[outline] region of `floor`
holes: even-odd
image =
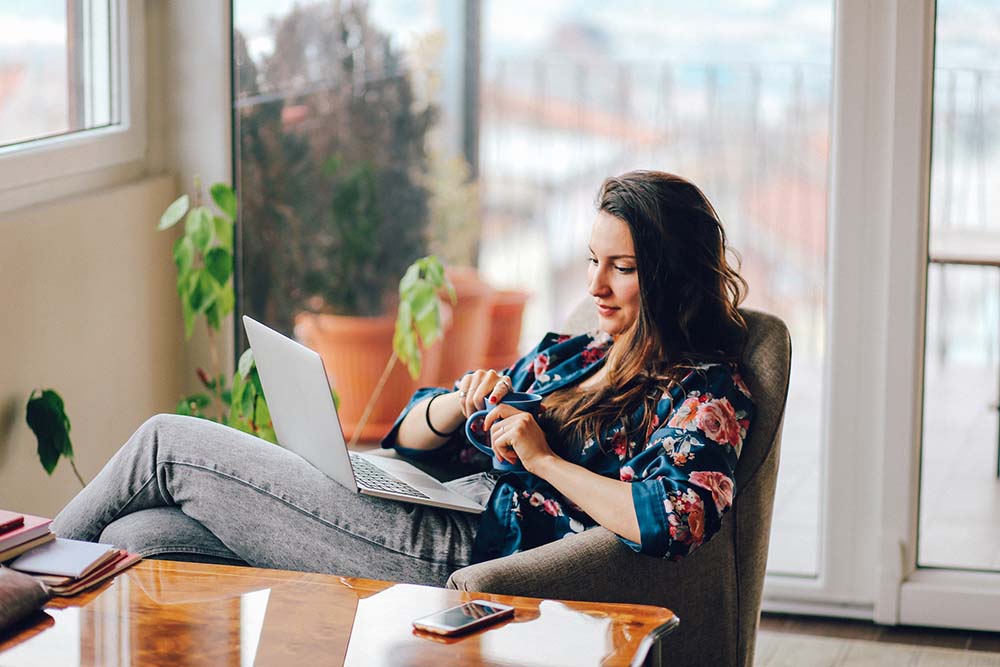
[[[872,623],[854,620],[809,618],[776,614],[763,614],[757,644],[755,664],[764,667],[777,667],[785,665],[831,666],[892,665],[966,665],[1000,667],[1000,633],[990,633],[906,627],[879,626]]]

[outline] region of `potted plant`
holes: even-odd
[[[455,285],[457,297],[453,315],[454,324],[445,335],[443,346],[450,352],[443,361],[435,384],[446,385],[472,367],[499,369],[506,367],[517,359],[523,313],[529,294],[521,290],[496,290],[484,281],[475,268],[480,238],[481,222],[479,189],[464,158],[455,156],[449,158],[438,152],[431,152],[430,169],[426,182],[431,193],[430,207],[429,244],[432,252],[443,259],[448,269],[448,276]]]
[[[303,77],[319,77],[323,84],[309,86],[309,92],[241,106],[237,119],[240,132],[245,311],[296,337],[319,352],[342,399],[340,415],[345,431],[351,436],[391,354],[395,320],[389,314],[397,303],[396,282],[410,263],[427,253],[428,191],[420,176],[427,171],[426,140],[438,113],[432,104],[418,104],[403,56],[368,17],[365,3],[317,3],[297,5],[276,24],[273,53],[255,63],[238,34],[235,45],[240,92],[284,90]],[[382,435],[418,384],[399,367],[389,375],[362,437],[368,440]],[[434,376],[436,350],[424,358],[425,376]]]
[[[277,442],[251,351],[247,350],[241,357],[231,381],[222,374],[218,348],[218,339],[223,319],[232,312],[235,299],[232,281],[233,267],[233,227],[237,212],[237,202],[234,191],[225,183],[211,185],[210,194],[218,210],[202,205],[200,180],[195,178],[194,207],[187,193],[170,204],[159,220],[158,230],[169,230],[183,220],[183,232],[174,244],[173,255],[177,271],[176,286],[182,309],[185,339],[189,340],[199,318],[205,323],[209,340],[212,369],[211,374],[198,367],[196,373],[205,390],[182,398],[174,410],[179,414],[204,418],[223,423],[271,442]]]

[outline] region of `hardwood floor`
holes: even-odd
[[[848,619],[804,617],[780,614],[762,614],[760,626],[761,630],[773,633],[817,636],[821,637],[860,640],[883,643],[893,643],[917,646],[927,646],[972,651],[979,651],[1000,653],[1000,633],[996,633],[904,626],[883,626],[868,622]]]

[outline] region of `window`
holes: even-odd
[[[770,559],[771,572],[813,578],[819,572],[823,389],[825,365],[827,196],[833,6],[830,0],[795,3],[716,3],[698,9],[632,1],[626,9],[590,3],[485,2],[468,4],[463,17],[460,3],[370,2],[358,20],[359,3],[344,3],[339,15],[328,2],[268,3],[241,0],[234,5],[239,188],[242,205],[243,311],[290,332],[295,314],[307,304],[312,260],[326,280],[350,267],[351,252],[332,262],[311,258],[325,244],[315,227],[328,226],[333,194],[321,168],[334,155],[410,155],[389,143],[377,150],[383,131],[368,121],[389,107],[383,89],[401,76],[411,83],[414,110],[400,126],[420,128],[422,109],[433,108],[434,125],[418,138],[428,155],[407,165],[407,172],[420,172],[431,201],[459,202],[463,174],[445,166],[463,157],[475,179],[478,215],[446,227],[452,246],[471,245],[470,261],[491,286],[530,293],[521,335],[521,352],[564,322],[571,308],[585,297],[586,248],[596,191],[604,177],[640,167],[679,173],[700,185],[719,210],[751,286],[748,305],[778,314],[789,324],[796,346]],[[388,189],[382,199],[398,201],[393,218],[411,217],[410,229],[427,217],[417,196],[396,196]],[[393,70],[379,70],[378,52],[398,53]],[[344,300],[339,309],[374,314]],[[382,164],[379,180],[388,184],[391,175]],[[356,216],[356,236],[369,226]],[[731,29],[714,30],[723,19]],[[522,17],[533,15],[529,30]]]
[[[20,0],[0,5],[0,189],[5,190],[138,159],[144,153],[142,67],[142,3],[134,0]]]

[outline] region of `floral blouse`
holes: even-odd
[[[735,493],[734,470],[756,408],[735,364],[707,364],[699,366],[660,398],[645,438],[629,437],[643,421],[645,406],[604,430],[599,443],[590,437],[583,443],[548,442],[555,453],[598,474],[631,483],[632,497],[640,531],[641,544],[619,537],[634,550],[654,556],[679,560],[710,539],[720,528],[722,516],[730,508]],[[485,512],[481,516],[473,550],[473,562],[480,562],[538,546],[597,525],[594,520],[540,477],[524,472],[500,473]],[[513,381],[514,389],[546,395],[579,382],[601,367],[613,341],[609,335],[598,332],[572,337],[549,332],[531,352],[504,371]],[[488,457],[466,442],[463,427],[438,449],[427,451],[400,447],[396,441],[399,424],[414,405],[433,395],[450,391],[442,388],[425,388],[418,390],[381,443],[384,448],[394,448],[405,457],[429,459],[449,458],[490,467]]]

